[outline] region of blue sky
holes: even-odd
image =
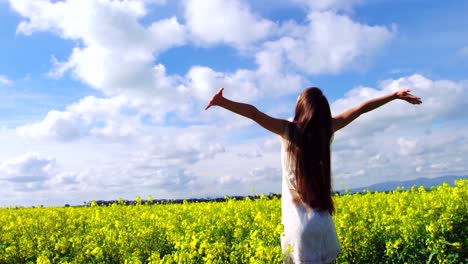
[[[466,110],[468,103],[468,34],[466,30],[468,5],[466,1],[379,0],[373,1],[296,0],[286,1],[222,1],[218,0],[172,1],[157,0],[111,1],[12,1],[0,0],[0,145],[0,182],[5,186],[0,205],[50,205],[77,204],[94,199],[133,199],[136,195],[160,198],[185,198],[279,192],[281,183],[280,144],[278,139],[250,121],[218,108],[203,111],[204,106],[214,92],[224,86],[226,97],[256,105],[262,111],[281,118],[291,118],[297,94],[307,86],[321,86],[330,101],[333,114],[338,114],[366,100],[407,87],[423,98],[423,105],[415,106],[396,101],[362,117],[335,135],[333,146],[333,177],[335,188],[358,187],[392,179],[401,180],[452,174],[467,175],[468,133]]]

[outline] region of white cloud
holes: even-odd
[[[311,12],[308,16],[308,25],[300,25],[294,22],[285,23],[282,27],[282,37],[278,40],[267,42],[264,49],[263,59],[267,62],[273,62],[273,65],[284,64],[292,64],[303,72],[311,74],[330,73],[337,73],[349,68],[361,69],[366,67],[370,62],[377,51],[383,47],[394,36],[396,29],[389,29],[384,26],[371,26],[355,22],[345,15],[339,15],[333,12],[328,11],[326,12]]]
[[[189,80],[189,85],[195,96],[201,101],[207,101],[219,88],[224,87],[231,93],[231,98],[238,100],[249,101],[259,98],[260,90],[260,86],[256,83],[257,79],[255,72],[246,70],[239,70],[231,74],[227,73],[217,72],[207,67],[196,66],[191,68],[187,75],[187,79]]]
[[[368,161],[368,166],[372,168],[383,168],[390,162],[389,158],[385,155],[381,153],[379,153],[375,155],[370,157]]]
[[[79,183],[77,174],[69,172],[59,172],[59,168],[56,163],[56,159],[51,157],[45,157],[36,153],[25,153],[25,154],[12,158],[0,162],[0,182],[11,188],[11,191],[21,193],[38,192],[59,186],[63,190],[69,190],[73,188],[73,186]],[[4,191],[10,191],[7,187]]]
[[[261,152],[258,148],[256,148],[252,151],[251,151],[244,153],[239,153],[238,155],[241,157],[248,158],[246,159],[255,158],[262,157],[263,154]]]
[[[260,166],[249,167],[245,168],[245,172],[241,175],[237,175],[233,173],[228,173],[220,175],[213,184],[220,187],[218,196],[222,195],[223,192],[232,195],[248,195],[256,193],[276,193],[280,192],[281,180],[281,168],[277,166],[272,166],[267,165],[259,167]],[[264,159],[260,157],[251,157],[251,159],[258,160]]]
[[[84,1],[70,0],[61,2],[37,1],[22,0],[9,2],[13,9],[26,19],[18,26],[17,33],[28,34],[38,31],[51,31],[66,39],[76,40],[80,44],[75,47],[67,61],[62,62],[52,59],[55,66],[50,75],[58,77],[70,70],[74,77],[109,96],[118,96],[124,93],[134,104],[138,103],[141,107],[155,113],[155,118],[161,118],[161,109],[166,108],[164,112],[173,111],[176,104],[169,104],[165,101],[177,98],[177,86],[173,77],[166,76],[165,67],[159,64],[154,65],[154,59],[161,52],[172,47],[184,44],[186,40],[186,31],[184,26],[179,23],[175,17],[158,20],[145,27],[139,21],[147,12],[145,3],[137,1]]]
[[[55,71],[56,75],[67,71],[72,70],[75,77],[97,89],[102,91],[109,95],[114,95],[126,92],[133,96],[137,96],[142,93],[154,97],[157,92],[164,94],[168,93],[166,84],[168,78],[165,74],[165,69],[163,65],[157,65],[153,66],[153,58],[152,54],[154,50],[150,49],[144,50],[135,50],[130,47],[126,50],[115,50],[112,45],[106,46],[93,45],[83,48],[74,48],[72,54],[67,62],[57,63]]]
[[[263,182],[261,183],[268,182],[278,182],[278,179],[281,179],[281,171],[278,167],[274,167],[266,166],[267,167],[255,168],[249,172],[248,179],[252,181]]]
[[[36,31],[53,31],[59,34],[64,38],[73,39],[79,39],[85,36],[84,42],[88,44],[94,43],[103,45],[110,44],[119,45],[126,42],[126,37],[122,32],[136,30],[132,35],[133,39],[137,36],[142,36],[140,28],[137,24],[135,19],[143,16],[146,12],[144,6],[141,2],[135,1],[112,2],[108,1],[88,1],[70,0],[58,2],[52,2],[45,0],[32,1],[28,0],[22,0],[18,1],[10,1],[11,7],[28,20],[20,23],[17,29],[18,32],[29,35]],[[127,30],[117,31],[120,26]],[[119,27],[113,27],[113,25],[119,25]]]
[[[134,136],[140,126],[138,115],[132,114],[132,107],[126,98],[122,96],[109,98],[97,98],[89,95],[77,103],[67,106],[66,110],[62,111],[51,110],[43,120],[39,122],[18,127],[17,130],[18,134],[35,138],[53,138],[62,141],[72,141],[90,135],[107,139],[126,138]]]
[[[82,179],[81,175],[77,175],[76,173],[66,172],[56,174],[50,181],[50,184],[55,187],[58,186],[67,190],[72,190],[74,185],[78,185]]]
[[[233,45],[239,48],[243,48],[250,44],[263,39],[272,34],[275,29],[275,24],[268,20],[259,17],[252,12],[246,1],[223,0],[184,0],[185,14],[185,18],[189,29],[195,40],[204,44],[210,44],[225,43]]]
[[[55,137],[60,140],[67,141],[72,140],[78,138],[82,136],[86,133],[86,126],[78,116],[72,113],[68,112],[62,112],[51,110],[42,122],[23,126],[18,128],[18,133],[22,135],[26,135],[34,137]]]
[[[406,156],[410,154],[415,154],[418,148],[416,140],[410,140],[400,137],[397,141],[398,144],[400,148],[400,153],[401,155]]]
[[[149,28],[151,35],[152,41],[155,45],[154,49],[157,51],[162,51],[167,49],[175,45],[181,45],[185,43],[186,39],[186,31],[185,26],[181,25],[178,21],[176,17],[171,17],[171,18],[153,22]]]
[[[248,158],[258,158],[272,153],[276,153],[280,150],[281,146],[280,138],[276,135],[274,135],[264,138],[256,138],[254,142],[249,143],[250,148],[247,152],[243,152],[238,154],[239,157]]]
[[[264,97],[280,96],[297,91],[302,88],[303,84],[305,83],[304,78],[299,75],[279,72],[256,70],[238,70],[233,73],[227,73],[217,72],[210,68],[206,67],[197,66],[191,68],[186,77],[189,80],[188,85],[195,96],[201,101],[206,101],[221,87],[227,88],[225,92],[229,94],[231,99],[243,101],[252,101]]]
[[[8,76],[2,75],[0,74],[0,85],[10,85],[14,82],[7,77]]]
[[[1,174],[0,179],[4,181],[17,182],[43,182],[48,180],[55,165],[55,160],[51,158],[47,158],[41,157],[35,153],[27,153],[19,157],[3,161],[0,165],[0,170]]]

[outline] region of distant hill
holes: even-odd
[[[433,186],[441,185],[445,182],[453,186],[455,180],[462,179],[468,179],[468,176],[444,176],[432,178],[420,178],[412,180],[404,181],[391,181],[380,183],[374,184],[366,187],[362,187],[349,189],[349,192],[353,193],[358,192],[362,192],[363,190],[378,191],[380,192],[385,191],[391,191],[397,189],[397,187],[404,187],[404,189],[409,189],[413,186],[422,186],[429,190]],[[342,193],[346,190],[337,190]]]

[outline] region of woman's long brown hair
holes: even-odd
[[[332,135],[332,121],[330,108],[327,100],[320,89],[315,87],[311,87],[303,91],[299,97],[296,106],[294,120],[288,128],[289,142],[287,149],[288,156],[292,163],[295,174],[297,191],[302,201],[309,206],[320,211],[327,211],[332,215],[334,212],[334,206],[332,198],[330,154],[330,146]]]

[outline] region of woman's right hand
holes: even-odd
[[[411,90],[407,89],[403,89],[396,91],[394,94],[395,98],[404,100],[412,104],[421,104],[422,102],[421,98],[418,97],[411,94],[410,95]]]
[[[205,108],[205,110],[206,110],[212,106],[215,105],[219,105],[220,102],[223,97],[222,93],[223,93],[224,88],[220,88],[217,93],[213,96],[208,104]]]

